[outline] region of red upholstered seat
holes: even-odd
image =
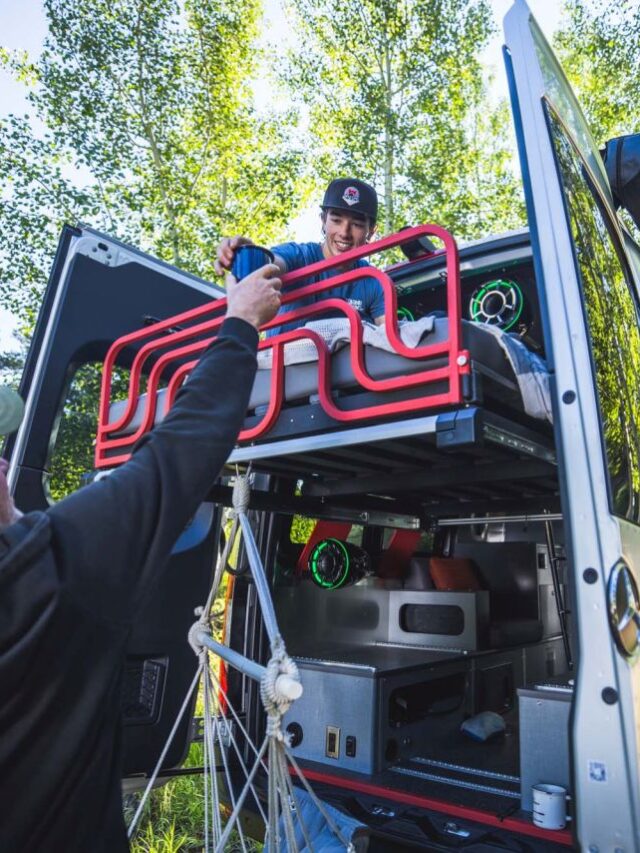
[[[473,561],[467,558],[455,558],[431,557],[429,563],[429,572],[436,589],[442,591],[476,591],[482,588],[478,578],[476,567]]]

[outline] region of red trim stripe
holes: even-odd
[[[378,796],[390,800],[443,813],[450,816],[465,819],[486,825],[497,827],[523,835],[532,836],[570,848],[573,846],[570,830],[545,830],[529,822],[513,817],[501,818],[497,815],[472,808],[448,803],[420,795],[388,788],[378,785],[303,768],[305,778],[347,789]]]

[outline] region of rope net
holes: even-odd
[[[302,692],[297,666],[289,656],[279,631],[268,584],[248,517],[250,490],[248,475],[237,474],[233,491],[232,527],[216,566],[213,582],[205,605],[195,610],[197,618],[189,632],[188,641],[200,661],[196,673],[128,829],[129,839],[133,835],[179,724],[201,682],[204,708],[203,741],[204,853],[223,853],[235,831],[235,850],[238,842],[245,853],[253,848],[240,819],[244,809],[249,807],[264,824],[264,848],[267,853],[296,853],[314,850],[313,833],[305,820],[301,806],[302,788],[321,815],[333,837],[349,851],[354,850],[328,808],[314,793],[291,752],[289,736],[282,726],[282,718]],[[243,540],[270,644],[270,658],[265,667],[215,640],[212,610],[239,533]],[[266,732],[261,744],[254,743],[217,673],[219,658],[259,684],[259,694],[266,717]]]

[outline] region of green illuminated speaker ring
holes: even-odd
[[[469,315],[471,320],[476,323],[495,326],[504,331],[512,329],[518,322],[522,315],[525,303],[524,297],[521,289],[515,281],[506,279],[495,279],[483,284],[474,291],[469,304]]]

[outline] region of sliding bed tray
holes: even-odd
[[[467,400],[478,399],[481,392],[477,377],[485,377],[481,391],[520,411],[523,407],[516,376],[495,334],[478,324],[462,320],[462,342],[465,349],[469,350],[472,382],[467,382],[463,392]],[[429,369],[447,366],[445,359],[412,359],[372,346],[365,346],[363,350],[365,370],[373,380],[381,380],[401,376],[409,376]],[[318,361],[317,357],[311,361],[284,367],[283,400],[284,404],[298,404],[318,401]],[[330,355],[330,372],[332,395],[338,405],[348,408],[349,402],[343,399],[363,390],[354,374],[349,347],[346,346]],[[258,370],[249,402],[248,416],[261,416],[270,402],[272,387],[271,368]],[[428,388],[419,386],[386,391],[370,392],[378,403],[411,399],[425,394],[432,395],[440,394],[444,391],[446,380],[429,384]],[[130,435],[140,429],[146,415],[147,395],[143,394],[138,397],[133,415],[114,436]],[[434,328],[420,342],[433,344],[446,342],[448,338],[448,318],[434,318]],[[158,391],[153,423],[158,424],[167,413],[168,393],[166,388]],[[127,399],[111,403],[109,411],[109,427],[121,421],[128,404]]]
[[[468,409],[491,399],[491,410],[544,437],[542,453],[529,451],[536,442],[526,435],[524,454],[549,461],[550,432],[547,424],[524,416],[520,390],[522,369],[514,370],[512,352],[507,359],[503,350],[504,338],[482,325],[461,320],[460,268],[456,243],[448,232],[434,225],[417,227],[362,247],[283,276],[283,312],[263,327],[277,332],[259,342],[259,363],[271,365],[258,370],[243,430],[232,458],[239,462],[244,450],[264,459],[286,454],[285,441],[314,435],[328,445],[340,443],[338,433],[357,434],[357,442],[364,442],[371,426],[397,427],[403,432],[402,421],[429,422],[429,428],[419,427],[423,436],[432,434],[441,443],[441,426],[424,415],[469,414],[476,439],[488,431]],[[137,440],[163,418],[202,352],[211,343],[224,319],[226,299],[220,299],[123,336],[110,347],[104,366],[96,451],[96,468],[114,467],[128,459]],[[424,319],[416,321],[424,337],[406,342],[406,326],[399,326],[396,288],[387,274],[373,267],[343,269],[347,263],[427,234],[441,238],[445,248],[434,253],[446,261],[446,316],[434,316],[431,330]],[[384,341],[376,340],[377,346],[368,345],[370,330],[365,330],[358,312],[344,300],[331,298],[331,290],[364,276],[377,279],[385,296]],[[315,324],[302,325],[329,313],[343,317],[342,324],[348,330],[346,345],[332,353]],[[112,399],[112,373],[119,365],[131,368],[127,400]],[[289,365],[289,344],[298,349],[301,344],[311,350],[313,360]],[[287,305],[307,295],[318,301],[290,311]],[[312,284],[303,283],[311,276],[330,271],[331,277]],[[282,333],[280,326],[296,320],[301,326]],[[452,437],[449,424],[442,427]],[[264,447],[266,454],[254,452]]]

